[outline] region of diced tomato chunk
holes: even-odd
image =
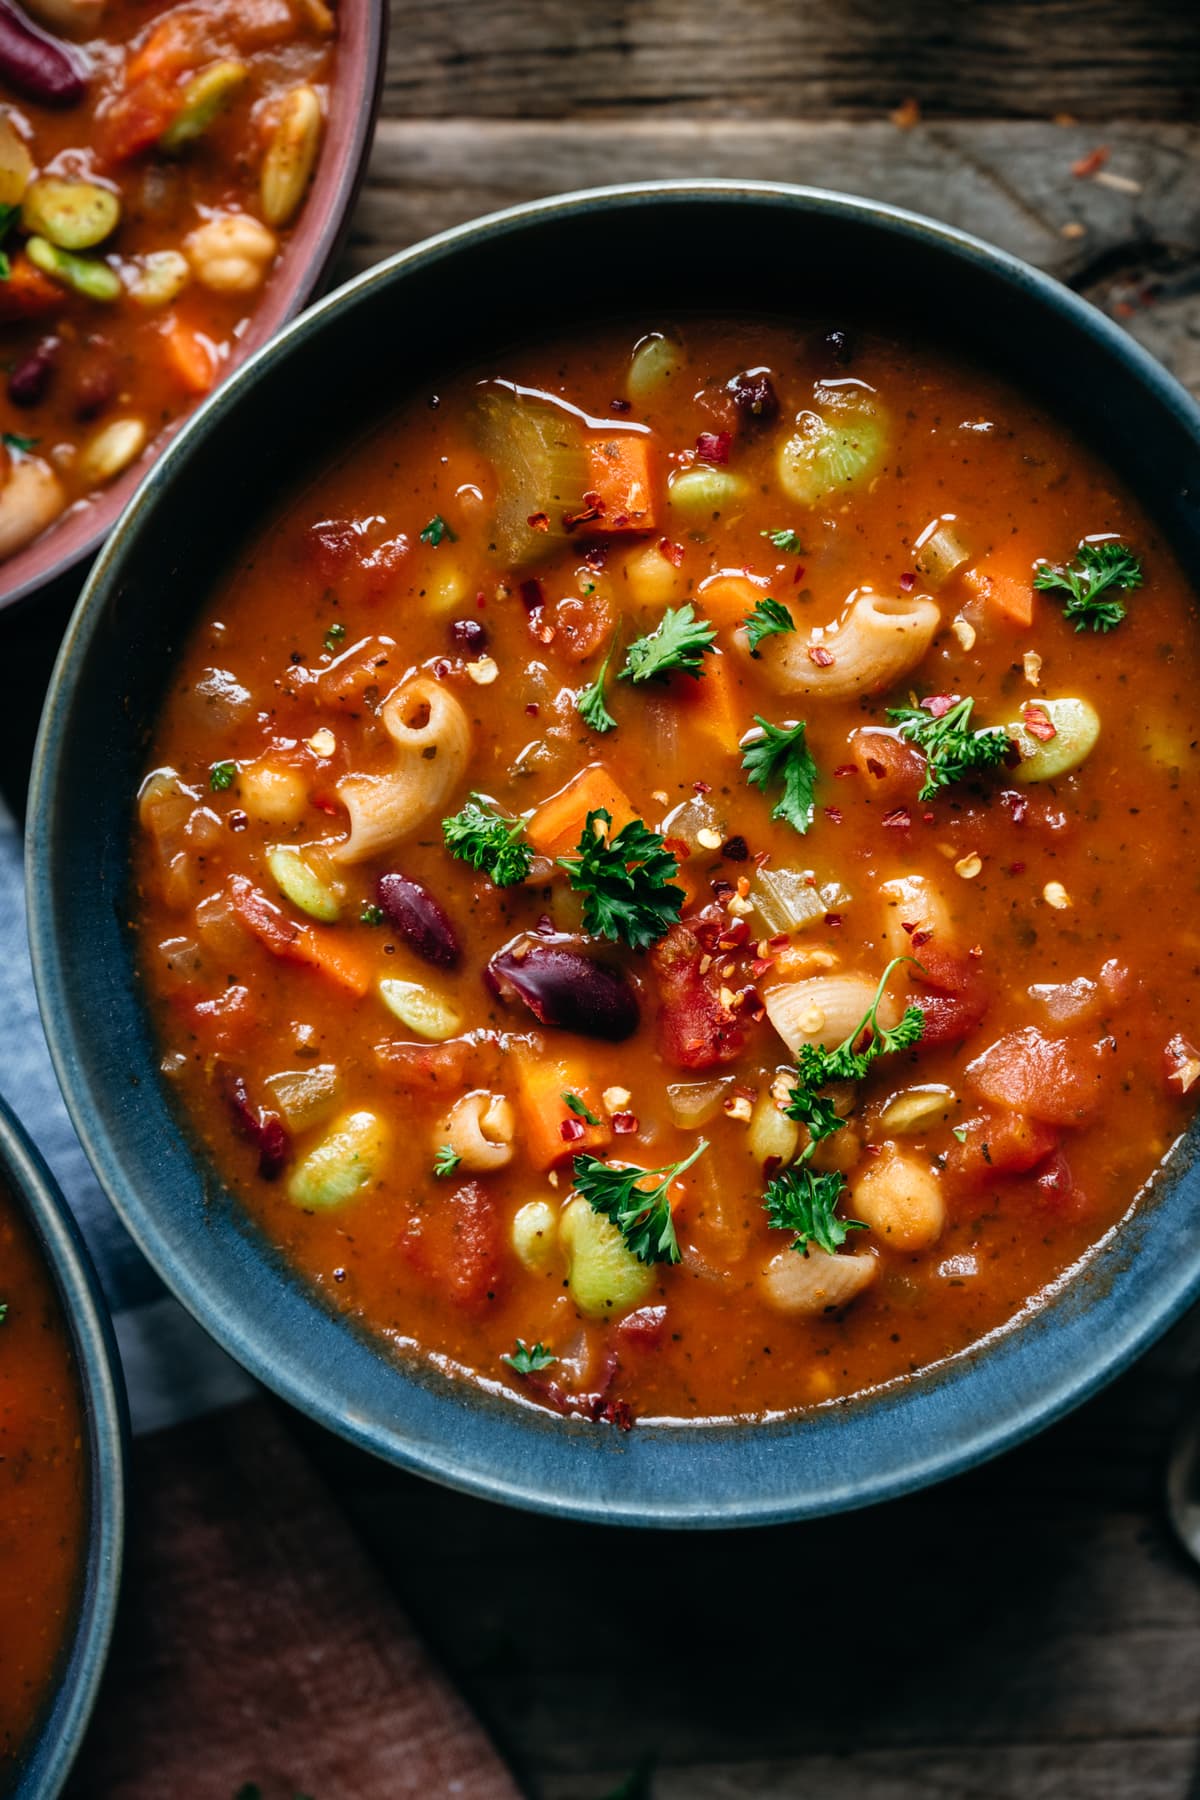
[[[924,779],[925,762],[920,753],[892,733],[882,730],[863,728],[853,732],[849,741],[853,762],[863,777],[859,790],[864,800],[891,805],[901,799],[914,799]]]
[[[622,1319],[616,1328],[616,1335],[630,1346],[642,1350],[656,1349],[661,1343],[665,1334],[667,1310],[665,1304],[639,1308]]]
[[[102,163],[115,164],[129,160],[152,147],[158,140],[179,111],[181,104],[180,93],[157,75],[149,75],[118,95],[96,120],[97,153]]]
[[[182,993],[173,997],[183,1013],[195,1037],[207,1053],[231,1052],[244,1048],[246,1041],[256,1022],[256,1014],[249,990],[239,983],[226,988],[218,997],[197,1002]]]
[[[1026,1027],[1001,1037],[967,1066],[967,1082],[989,1104],[1025,1113],[1051,1124],[1079,1126],[1096,1117],[1103,1105],[1112,1053],[1104,1046],[1072,1038],[1046,1038],[1036,1028]]]
[[[688,927],[676,924],[652,950],[650,960],[657,977],[660,1006],[658,1024],[660,1050],[665,1060],[677,1067],[694,1070],[714,1067],[737,1058],[744,1046],[745,1033],[738,1015],[720,1002],[719,983],[710,972],[701,973],[702,947]]]
[[[931,1047],[961,1042],[975,1030],[987,1012],[990,996],[977,960],[948,949],[932,939],[922,944],[913,943],[917,965],[909,968],[910,977],[916,986],[910,1000],[923,1014],[925,1023],[920,1044]]]
[[[477,1181],[470,1181],[448,1194],[434,1197],[425,1209],[413,1216],[400,1239],[399,1249],[412,1266],[442,1293],[467,1310],[480,1311],[498,1290],[501,1261],[501,1228],[495,1205]]]
[[[947,1157],[944,1176],[951,1189],[968,1190],[984,1188],[996,1179],[1024,1174],[1037,1167],[1053,1153],[1059,1141],[1059,1130],[1019,1111],[976,1116],[960,1126],[961,1140],[956,1142]]]
[[[1163,1076],[1168,1092],[1175,1097],[1186,1095],[1200,1078],[1200,1053],[1191,1042],[1180,1034],[1174,1034],[1163,1049]]]
[[[1035,1185],[1039,1207],[1046,1212],[1065,1219],[1082,1217],[1088,1210],[1087,1198],[1076,1184],[1069,1162],[1062,1151],[1057,1150],[1038,1173]]]

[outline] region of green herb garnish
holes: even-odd
[[[432,1173],[436,1179],[444,1179],[454,1174],[462,1160],[461,1155],[455,1152],[449,1144],[443,1144],[438,1146],[435,1156]]]
[[[690,601],[677,609],[667,609],[653,632],[637,639],[629,647],[620,677],[638,683],[653,679],[664,680],[671,672],[682,672],[700,678],[704,654],[711,651],[717,634],[708,621],[698,618]]]
[[[803,555],[803,546],[797,533],[789,528],[763,530],[760,534],[770,542],[774,547],[787,554]]]
[[[609,712],[605,703],[605,685],[610,664],[616,647],[617,637],[615,632],[612,642],[596,677],[592,683],[578,694],[575,702],[577,711],[589,728],[600,735],[616,727],[617,722]]]
[[[744,621],[751,655],[757,657],[759,644],[763,638],[776,634],[795,632],[796,626],[787,607],[768,596],[756,603],[752,611]]]
[[[600,1126],[601,1120],[592,1112],[578,1095],[572,1092],[562,1092],[561,1098],[570,1111],[589,1126],[596,1127]]]
[[[540,1341],[528,1347],[522,1339],[516,1338],[514,1352],[501,1354],[500,1360],[509,1365],[517,1374],[526,1375],[543,1370],[553,1365],[558,1359]]]
[[[952,1134],[960,1144],[965,1143],[968,1134],[967,1127],[963,1125],[959,1125],[951,1128]]]
[[[583,920],[585,931],[643,950],[663,936],[678,919],[685,897],[683,889],[670,884],[680,868],[675,858],[665,849],[664,839],[636,819],[611,836],[612,816],[605,808],[589,810],[575,856],[556,859],[567,872],[571,887],[583,896]]]
[[[8,1302],[0,1302],[0,1324],[6,1323],[8,1312]]]
[[[487,874],[496,887],[516,885],[528,876],[534,857],[533,849],[521,839],[525,829],[525,820],[506,818],[483,796],[475,793],[459,813],[442,821],[445,844],[452,855]]]
[[[361,923],[368,926],[377,927],[385,923],[385,915],[383,909],[376,904],[368,902],[363,904],[359,917]]]
[[[850,1230],[866,1228],[861,1221],[841,1219],[835,1211],[844,1190],[844,1178],[838,1170],[818,1174],[806,1162],[782,1171],[773,1177],[763,1195],[763,1203],[771,1227],[793,1231],[795,1235],[791,1248],[806,1255],[810,1242],[831,1256],[843,1244]]]
[[[347,636],[347,628],[343,623],[335,621],[326,630],[323,641],[324,648],[327,653],[332,655],[338,645]]]
[[[233,761],[226,761],[213,765],[210,770],[209,781],[210,790],[214,792],[223,792],[229,790],[237,775],[237,764]]]
[[[932,798],[943,788],[972,775],[997,766],[1006,759],[1011,741],[1005,731],[998,727],[977,731],[971,729],[972,697],[955,700],[941,716],[935,716],[926,706],[889,708],[886,715],[897,722],[901,737],[921,750],[926,758],[926,774],[917,798],[923,801]]]
[[[18,457],[30,454],[39,442],[37,438],[6,431],[0,434],[5,447]]]
[[[818,773],[817,766],[806,745],[806,723],[802,721],[790,726],[778,727],[755,714],[755,724],[761,729],[753,738],[743,741],[742,766],[749,780],[763,791],[777,783],[782,783],[783,793],[772,809],[772,818],[783,819],[801,833],[806,833],[813,821],[815,785]]]
[[[1064,618],[1075,623],[1076,631],[1092,630],[1107,633],[1126,617],[1126,606],[1112,595],[1119,591],[1129,592],[1141,586],[1144,575],[1139,558],[1125,545],[1112,541],[1096,542],[1080,542],[1072,562],[1061,565],[1041,564],[1036,573],[1033,586],[1041,591],[1067,594]]]
[[[5,204],[0,207],[0,243],[4,240],[19,215],[20,209],[19,204]],[[6,250],[0,249],[0,280],[7,280],[11,273],[10,259]]]
[[[609,1219],[619,1230],[629,1251],[646,1265],[661,1262],[677,1264],[681,1259],[668,1197],[669,1188],[709,1147],[702,1138],[691,1155],[679,1162],[648,1170],[633,1168],[618,1169],[594,1157],[580,1154],[572,1160],[576,1188],[596,1213]],[[659,1178],[653,1187],[645,1188],[638,1185],[650,1178]]]
[[[435,514],[419,533],[420,540],[433,547],[438,547],[445,540],[457,542],[457,535],[440,514]]]

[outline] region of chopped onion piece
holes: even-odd
[[[954,515],[944,515],[928,524],[916,541],[915,568],[927,584],[935,590],[944,584],[958,570],[971,560],[971,552],[965,545],[955,528],[956,522]]]
[[[267,1078],[264,1084],[271,1094],[277,1110],[290,1130],[298,1132],[322,1122],[331,1113],[339,1098],[341,1084],[337,1067],[329,1062],[302,1069],[282,1071]]]
[[[720,1110],[724,1095],[733,1083],[733,1077],[723,1077],[709,1081],[694,1083],[670,1083],[667,1087],[668,1106],[674,1123],[682,1129],[695,1129],[708,1123]]]
[[[840,883],[832,882],[816,885],[812,871],[764,868],[759,870],[751,883],[750,898],[767,936],[795,931],[844,908],[851,900],[850,892]]]

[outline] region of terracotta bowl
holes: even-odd
[[[311,189],[294,232],[228,367],[224,379],[265,343],[322,288],[339,253],[369,153],[383,78],[388,15],[387,0],[343,0],[339,13],[338,53],[325,137]],[[0,565],[0,610],[10,606],[73,574],[77,583],[83,579],[83,565],[97,552],[152,463],[141,457],[119,480],[71,512],[38,539]],[[186,413],[159,436],[155,449],[156,457],[186,418]]]

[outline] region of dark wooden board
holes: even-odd
[[[912,97],[932,116],[1040,118],[1066,111],[1091,119],[1193,117],[1200,80],[1200,13],[1192,0],[892,0],[854,0],[835,6],[804,0],[453,0],[394,0],[386,105],[390,114],[556,117],[646,110],[810,119],[837,113],[879,114]]]

